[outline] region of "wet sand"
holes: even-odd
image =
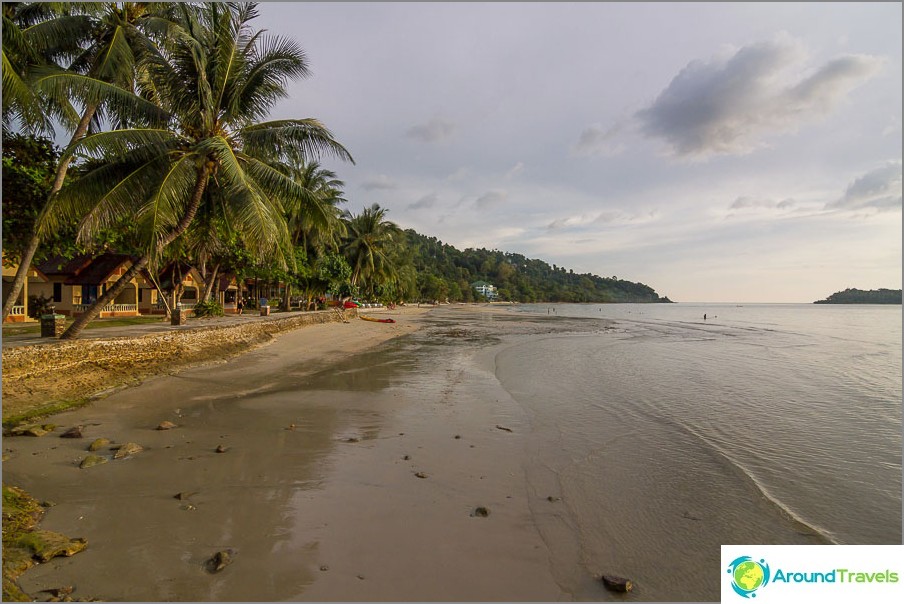
[[[225,362],[158,377],[80,409],[52,417],[58,431],[42,438],[3,439],[12,456],[4,465],[4,482],[24,488],[39,500],[54,501],[41,527],[88,540],[88,549],[72,558],[56,559],[29,571],[19,581],[26,593],[72,584],[76,597],[120,601],[389,601],[551,601],[575,597],[557,584],[550,569],[550,551],[533,522],[532,510],[548,494],[530,492],[521,463],[529,430],[527,417],[494,378],[492,337],[469,325],[458,307],[400,314],[395,325],[366,322],[312,326],[282,335],[273,343]],[[87,469],[77,467],[91,441],[99,437],[142,445],[142,453]],[[206,560],[222,549],[232,552],[232,563],[217,574],[207,571]],[[55,436],[72,425],[84,425],[85,439],[60,439]],[[154,430],[162,420],[176,423],[174,430]],[[490,510],[487,517],[472,515],[480,505]]]

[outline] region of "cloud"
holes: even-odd
[[[455,132],[455,124],[440,118],[434,118],[424,124],[418,124],[409,128],[406,133],[407,137],[421,142],[430,143],[434,143],[449,139]]]
[[[361,187],[365,190],[369,191],[374,190],[389,190],[398,188],[398,184],[387,176],[383,174],[368,179],[362,182]]]
[[[588,214],[583,214],[555,220],[547,225],[547,230],[576,229],[587,226],[600,225],[607,225],[614,224],[625,225],[633,223],[643,223],[652,221],[657,218],[657,213],[655,210],[642,214],[629,214],[619,210],[604,210],[604,211]]]
[[[645,136],[664,140],[677,156],[702,157],[718,154],[743,154],[762,146],[762,137],[769,132],[791,132],[804,122],[817,119],[827,114],[854,88],[878,73],[882,60],[869,55],[847,55],[828,62],[803,79],[790,74],[792,69],[801,67],[805,53],[799,43],[785,35],[774,40],[745,46],[728,58],[717,58],[708,62],[694,61],[681,70],[650,106],[634,114]]]
[[[475,206],[480,209],[486,209],[497,205],[503,202],[508,197],[508,193],[503,190],[492,190],[478,197],[475,202]]]
[[[874,169],[855,180],[847,188],[843,196],[827,205],[826,209],[856,210],[870,208],[882,211],[900,209],[902,205],[902,165],[901,160],[887,162],[884,166]]]
[[[792,210],[798,206],[797,201],[792,198],[788,198],[778,201],[768,198],[760,198],[748,196],[740,196],[729,206],[729,210],[739,210],[743,211],[750,210],[776,210],[783,211]]]
[[[408,208],[412,210],[427,209],[431,208],[435,206],[438,200],[438,195],[435,193],[431,193],[422,197],[417,201],[409,205]]]
[[[524,163],[519,161],[509,170],[506,173],[504,177],[506,180],[510,180],[522,172],[524,168]]]
[[[598,124],[593,124],[584,129],[581,133],[577,142],[571,148],[572,153],[583,156],[600,154],[605,155],[615,155],[624,151],[624,145],[613,141],[614,137],[622,130],[622,124],[616,124],[605,130]]]

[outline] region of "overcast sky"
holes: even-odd
[[[900,3],[683,3],[263,3],[257,26],[297,39],[308,55],[312,76],[292,84],[291,99],[278,104],[272,117],[319,117],[354,156],[356,165],[324,161],[346,184],[347,209],[355,213],[375,202],[388,209],[388,219],[460,248],[481,247],[519,253],[575,270],[642,282],[678,302],[812,302],[844,288],[902,287],[902,14]]]

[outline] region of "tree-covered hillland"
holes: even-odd
[[[836,292],[823,300],[815,301],[814,304],[902,304],[902,289],[895,290],[882,288],[877,290],[861,290],[854,288],[849,288],[840,292]]]

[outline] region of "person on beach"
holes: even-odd
[[[243,314],[244,304],[244,299],[243,297],[238,299],[237,304],[237,311],[239,315]]]

